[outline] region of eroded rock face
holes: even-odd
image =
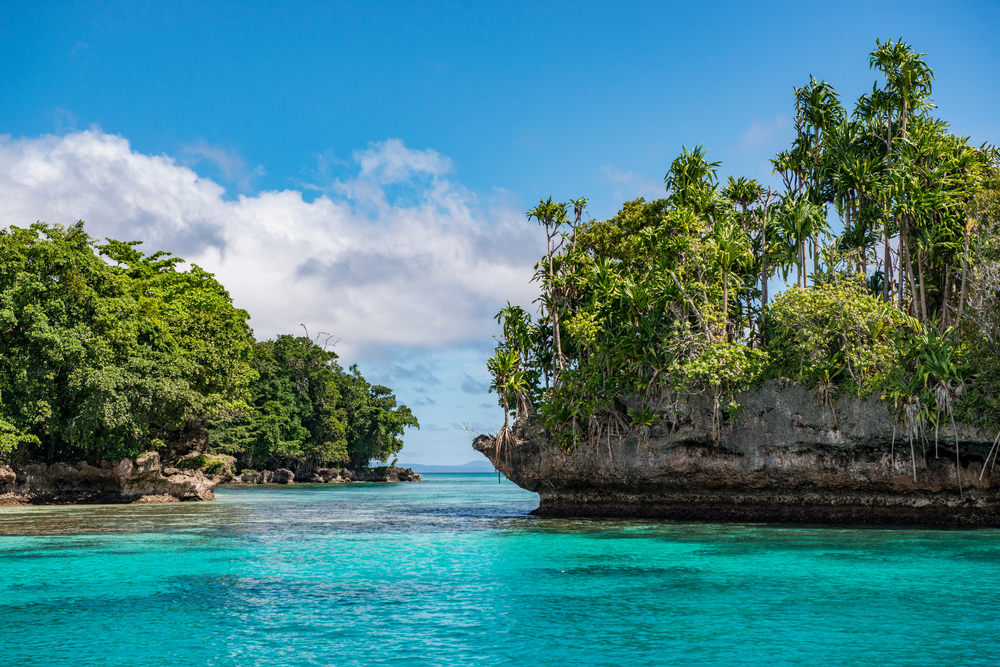
[[[17,470],[9,466],[0,467],[0,504],[24,504],[118,503],[214,500],[214,488],[229,475],[232,457],[213,457],[223,461],[224,465],[216,474],[206,474],[202,471],[162,466],[158,452],[151,452],[134,459],[124,459],[115,463],[103,462],[99,468],[82,461],[75,465],[57,463],[50,466],[43,464],[31,464]]]
[[[409,469],[390,466],[369,470],[354,471],[349,469],[327,468],[316,468],[305,466],[295,472],[285,469],[273,471],[245,471],[227,480],[231,484],[288,484],[293,482],[302,483],[317,483],[384,482],[421,481],[422,475]]]
[[[901,431],[894,432],[894,421],[884,402],[846,397],[824,405],[815,393],[789,381],[771,381],[757,391],[743,393],[736,398],[743,406],[735,420],[715,427],[711,398],[695,395],[678,406],[659,406],[659,417],[646,434],[632,433],[619,435],[601,423],[599,438],[580,439],[572,454],[551,443],[539,424],[520,422],[515,425],[516,444],[497,451],[495,438],[481,436],[472,444],[512,481],[541,495],[537,514],[553,516],[637,516],[703,520],[780,521],[863,523],[1000,524],[1000,472],[982,467],[994,440],[991,434],[958,424],[961,492],[956,471],[955,432],[949,423],[940,427],[937,458],[931,428],[926,448],[918,438],[912,446]]]
[[[413,472],[410,468],[405,469],[392,466],[373,469],[356,471],[352,472],[352,477],[353,481],[366,482],[394,482],[409,481],[414,482],[421,481],[423,475]]]
[[[295,478],[295,474],[291,470],[285,469],[279,469],[273,472],[272,483],[279,484],[288,484],[293,482]]]

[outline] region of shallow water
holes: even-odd
[[[419,484],[221,488],[216,503],[128,506],[0,508],[0,665],[369,665],[373,664],[662,665],[995,665],[1000,663],[1000,530],[952,530],[538,519],[528,516],[538,497],[491,476],[426,475]]]

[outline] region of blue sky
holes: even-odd
[[[666,168],[681,146],[703,144],[725,173],[772,179],[767,159],[789,142],[793,87],[813,76],[831,81],[849,104],[876,80],[866,61],[876,38],[901,37],[925,53],[936,75],[934,95],[939,115],[975,142],[1000,142],[999,3],[938,3],[309,3],[4,3],[0,7],[0,208],[6,225],[86,219],[93,235],[141,238],[217,271],[262,337],[307,327],[333,333],[344,360],[396,389],[400,399],[414,407],[424,428],[407,436],[404,461],[460,464],[475,457],[461,423],[494,429],[501,416],[484,390],[493,312],[505,300],[530,302],[529,267],[541,248],[540,235],[523,220],[523,212],[539,198],[590,196],[592,216],[607,217],[627,198],[658,196]]]

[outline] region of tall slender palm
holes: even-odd
[[[789,252],[793,257],[798,270],[797,285],[803,288],[808,287],[808,281],[806,265],[808,250],[816,251],[814,239],[826,231],[826,227],[822,209],[813,204],[803,197],[786,196],[782,201],[780,207],[780,220],[783,236]],[[809,248],[811,243],[813,247]]]
[[[737,223],[729,216],[716,222],[713,229],[712,240],[714,247],[715,259],[723,273],[723,318],[728,333],[729,289],[730,277],[733,269],[739,265],[747,262],[751,257],[749,239]]]

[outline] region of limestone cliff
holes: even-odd
[[[661,405],[649,433],[616,433],[605,424],[598,424],[599,438],[581,436],[571,454],[549,441],[543,428],[532,420],[520,420],[514,427],[516,442],[498,451],[495,437],[481,436],[472,444],[513,482],[540,495],[539,515],[643,517],[708,520],[1000,525],[1000,472],[982,469],[994,437],[973,427],[958,425],[961,490],[956,472],[955,437],[950,423],[940,426],[937,458],[931,427],[927,443],[914,439],[916,482],[909,441],[900,427],[894,432],[894,421],[886,405],[875,397],[865,400],[846,396],[825,405],[814,392],[788,381],[770,381],[760,389],[736,396],[742,407],[735,418],[714,428],[712,400],[702,396],[691,396],[676,406]]]
[[[60,463],[48,465],[41,463],[30,464],[16,469],[0,465],[0,504],[134,503],[167,502],[194,500],[214,500],[214,488],[230,475],[233,457],[213,456],[214,474],[185,467],[185,457],[176,462],[176,466],[162,464],[158,453],[151,452],[134,459],[124,459],[115,463],[104,462],[99,466],[92,466],[83,461],[75,465]]]

